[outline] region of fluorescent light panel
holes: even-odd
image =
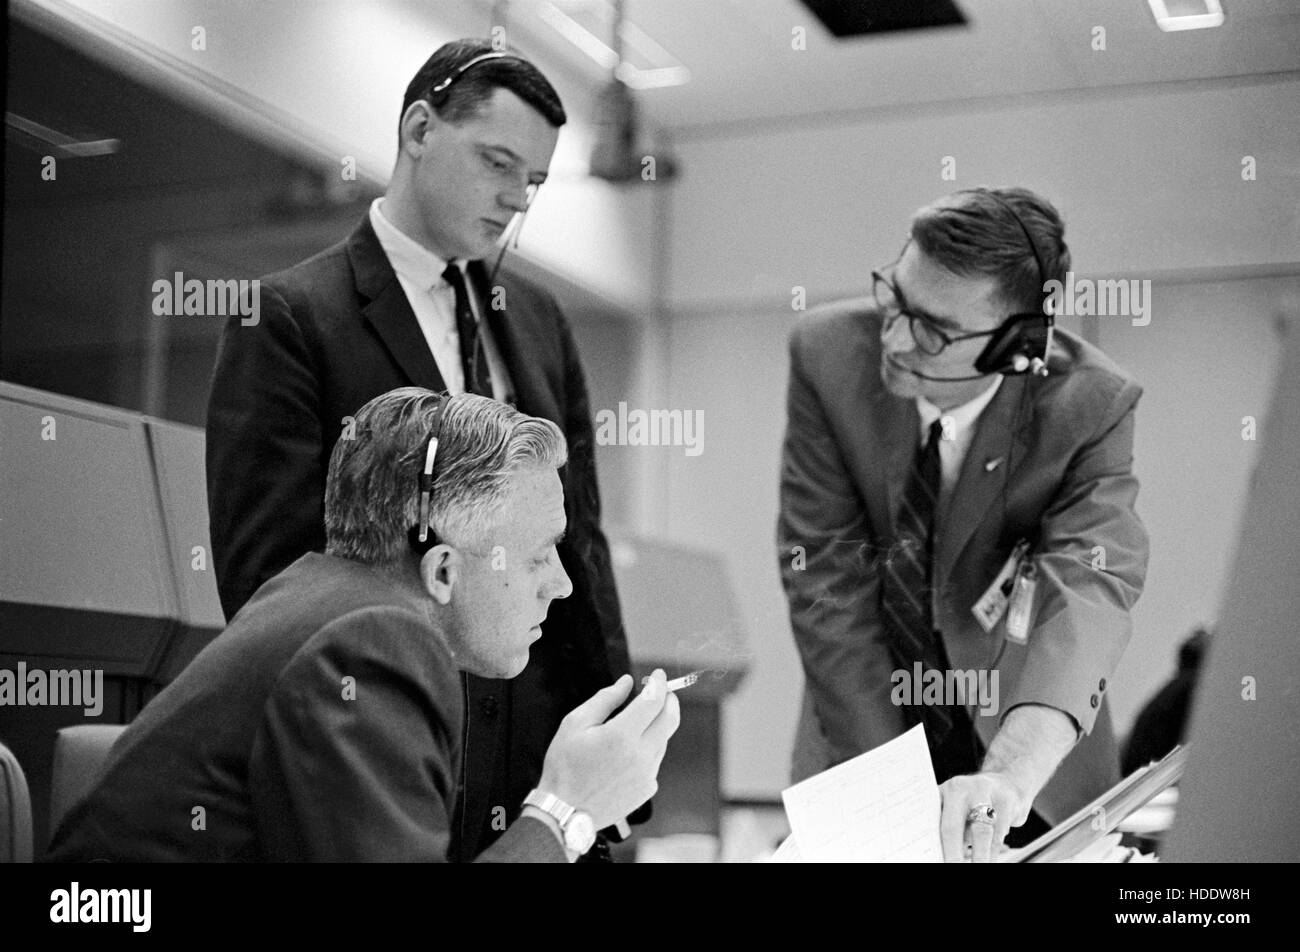
[[[1218,27],[1224,22],[1224,14],[1219,0],[1147,0],[1160,29],[1167,32]]]
[[[596,34],[596,29],[608,35],[613,22],[614,10],[606,0],[560,0],[566,10],[548,0],[540,0],[536,7],[539,18],[604,69],[615,68],[618,58],[611,47]],[[690,78],[690,71],[660,44],[625,17],[621,33],[624,49],[624,61],[617,66],[616,75],[632,89],[658,88],[685,84]]]

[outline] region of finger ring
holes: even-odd
[[[980,823],[992,825],[996,822],[996,811],[992,804],[988,803],[981,803],[975,805],[969,812],[967,816],[967,823]]]

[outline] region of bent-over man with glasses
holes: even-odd
[[[1061,219],[1052,204],[1026,189],[977,189],[951,194],[916,212],[899,259],[873,273],[871,297],[834,303],[810,312],[791,334],[787,424],[780,481],[779,560],[806,685],[792,768],[796,781],[875,747],[923,722],[942,799],[941,836],[948,861],[994,859],[1001,844],[1021,845],[1068,817],[1118,780],[1118,757],[1105,692],[1131,631],[1130,610],[1144,587],[1149,541],[1134,508],[1138,485],[1131,466],[1138,384],[1094,346],[1054,326],[1053,311],[1071,262]]]

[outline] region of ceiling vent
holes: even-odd
[[[966,19],[953,0],[800,0],[836,38],[849,38],[891,32],[923,29],[966,24]]]

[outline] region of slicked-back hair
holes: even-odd
[[[419,519],[419,477],[422,473],[439,397],[425,388],[403,387],[373,398],[356,414],[354,427],[341,435],[331,454],[325,493],[326,553],[370,564],[391,565],[410,553],[408,531]],[[563,432],[551,421],[522,414],[509,405],[473,394],[444,397],[429,522],[441,540],[476,551],[485,545],[508,500],[511,476],[520,469],[561,467],[568,459]]]
[[[509,90],[542,115],[556,129],[566,123],[567,116],[557,92],[540,70],[510,46],[500,46],[499,50],[512,55],[476,64],[457,78],[446,92],[444,101],[434,106],[439,118],[458,125],[477,116],[498,87]],[[436,50],[408,84],[399,117],[404,116],[411,103],[421,99],[433,101],[433,88],[475,57],[499,49],[489,41],[478,39],[460,39],[445,44]]]
[[[960,191],[944,197],[917,211],[912,219],[911,234],[921,251],[946,269],[961,276],[991,276],[997,279],[1003,304],[1015,312],[1037,311],[1042,307],[1044,282],[1055,279],[1063,283],[1072,259],[1064,238],[1064,223],[1052,203],[1024,187],[996,189]],[[1044,266],[1041,276],[1027,236],[1003,202],[1011,207],[1033,236]],[[986,193],[993,191],[1002,201]]]

